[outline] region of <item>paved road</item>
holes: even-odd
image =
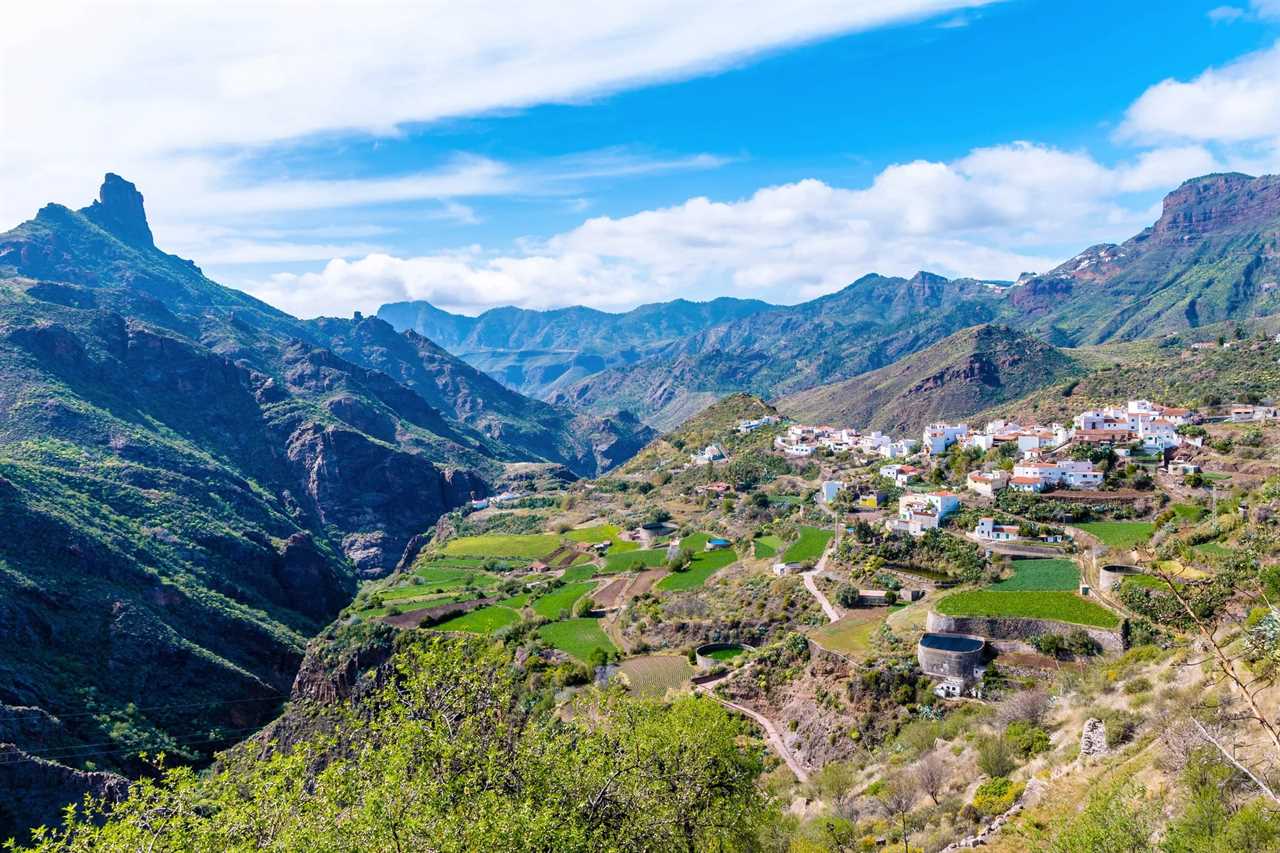
[[[727,700],[713,693],[711,688],[735,673],[731,673],[723,678],[700,685],[696,688],[724,706],[740,713],[752,720],[765,732],[767,741],[773,749],[782,759],[800,782],[808,783],[810,779],[809,773],[799,762],[787,747],[778,729],[768,718],[745,706]]]
[[[834,539],[817,563],[814,568],[807,572],[802,573],[803,583],[808,590],[820,604],[829,621],[834,622],[841,618],[840,613],[816,584],[816,577],[825,570],[828,559],[835,546]]]

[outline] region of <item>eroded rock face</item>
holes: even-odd
[[[0,838],[23,837],[30,826],[42,824],[53,826],[59,823],[61,813],[67,803],[80,801],[87,795],[112,801],[123,799],[127,792],[128,781],[113,773],[80,771],[34,757],[10,743],[0,743],[0,791],[4,792],[0,802]]]
[[[476,474],[463,470],[445,471],[419,455],[396,450],[378,443],[357,432],[309,422],[299,427],[287,440],[287,457],[303,491],[322,522],[350,532],[343,539],[342,548],[362,576],[379,577],[392,570],[411,537],[429,528],[438,517],[473,497],[487,494],[487,487]]]

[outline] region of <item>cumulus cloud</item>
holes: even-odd
[[[1220,68],[1210,69],[1190,81],[1165,80],[1147,89],[1128,109],[1118,134],[1121,140],[1153,144],[1188,141],[1228,143],[1228,144],[1280,139],[1280,46],[1280,41],[1271,48],[1248,55]]]
[[[302,316],[374,310],[385,302],[422,298],[447,309],[469,313],[508,303],[537,309],[579,303],[612,310],[676,296],[708,297],[728,292],[789,303],[836,290],[868,271],[907,275],[924,268],[944,274],[1009,279],[1028,269],[1043,270],[1085,244],[1128,234],[1147,223],[1151,211],[1123,203],[1126,192],[1153,187],[1193,159],[1191,149],[1147,156],[1119,168],[1107,168],[1086,154],[1023,142],[974,150],[953,162],[916,161],[887,167],[865,188],[842,188],[811,179],[762,189],[734,202],[695,197],[681,204],[620,217],[597,217],[545,240],[522,240],[519,253],[495,255],[476,247],[424,257],[400,258],[378,253],[358,260],[335,259],[317,273],[279,275],[247,285],[256,295]]]

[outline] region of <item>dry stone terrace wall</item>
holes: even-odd
[[[1120,630],[1109,630],[1048,620],[1008,618],[958,617],[930,611],[927,617],[927,631],[937,633],[953,633],[977,635],[987,638],[1028,641],[1043,634],[1063,634],[1082,629],[1104,649],[1111,652],[1123,652],[1124,646]]]

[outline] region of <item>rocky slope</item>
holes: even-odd
[[[516,463],[556,463],[588,475],[621,461],[651,434],[633,418],[584,416],[522,398],[418,336],[401,336],[376,319],[305,323],[205,277],[194,264],[156,249],[137,188],[109,174],[97,201],[80,211],[49,204],[35,218],[0,236],[0,637],[0,720],[35,712],[48,726],[0,731],[0,741],[15,743],[25,789],[74,794],[90,784],[75,771],[142,772],[137,752],[165,750],[179,760],[197,761],[271,719],[290,688],[306,642],[350,601],[357,577],[390,572],[408,544],[443,514],[489,489]],[[56,817],[39,811],[54,793],[29,797],[32,811],[6,817],[23,825]]]
[[[681,299],[645,305],[620,315],[583,307],[538,311],[508,307],[493,309],[474,317],[451,314],[423,301],[385,304],[377,315],[400,331],[413,330],[519,392],[546,399],[557,390],[609,367],[633,364],[676,340],[719,324],[771,308],[758,300],[720,298],[702,304]]]
[[[1164,199],[1162,215],[1155,224],[1122,244],[1095,246],[1042,276],[1032,277],[1010,292],[1010,301],[1024,319],[1018,321],[1055,343],[1074,345],[1133,339],[1189,329],[1227,320],[1242,320],[1274,313],[1280,306],[1280,176],[1253,177],[1232,173],[1209,175],[1187,181]]]
[[[781,398],[776,404],[782,413],[805,422],[825,422],[854,425],[861,429],[877,429],[889,432],[914,434],[932,421],[961,419],[1002,402],[1019,399],[1036,390],[1082,372],[1082,368],[1068,354],[1037,339],[1004,326],[984,325],[964,330],[888,366],[842,382],[824,385]]]
[[[633,409],[648,423],[667,430],[717,397],[738,390],[775,397],[858,376],[919,351],[968,326],[995,321],[1031,333],[1052,344],[1067,347],[1136,339],[1199,328],[1218,322],[1256,319],[1280,311],[1280,177],[1221,174],[1192,179],[1166,197],[1159,221],[1123,244],[1094,246],[1044,275],[1026,275],[1011,287],[965,279],[948,280],[922,271],[909,279],[868,275],[835,294],[792,306],[775,307],[710,326],[619,364],[592,363],[599,370],[586,376],[567,375],[546,391],[549,400],[584,410]]]

